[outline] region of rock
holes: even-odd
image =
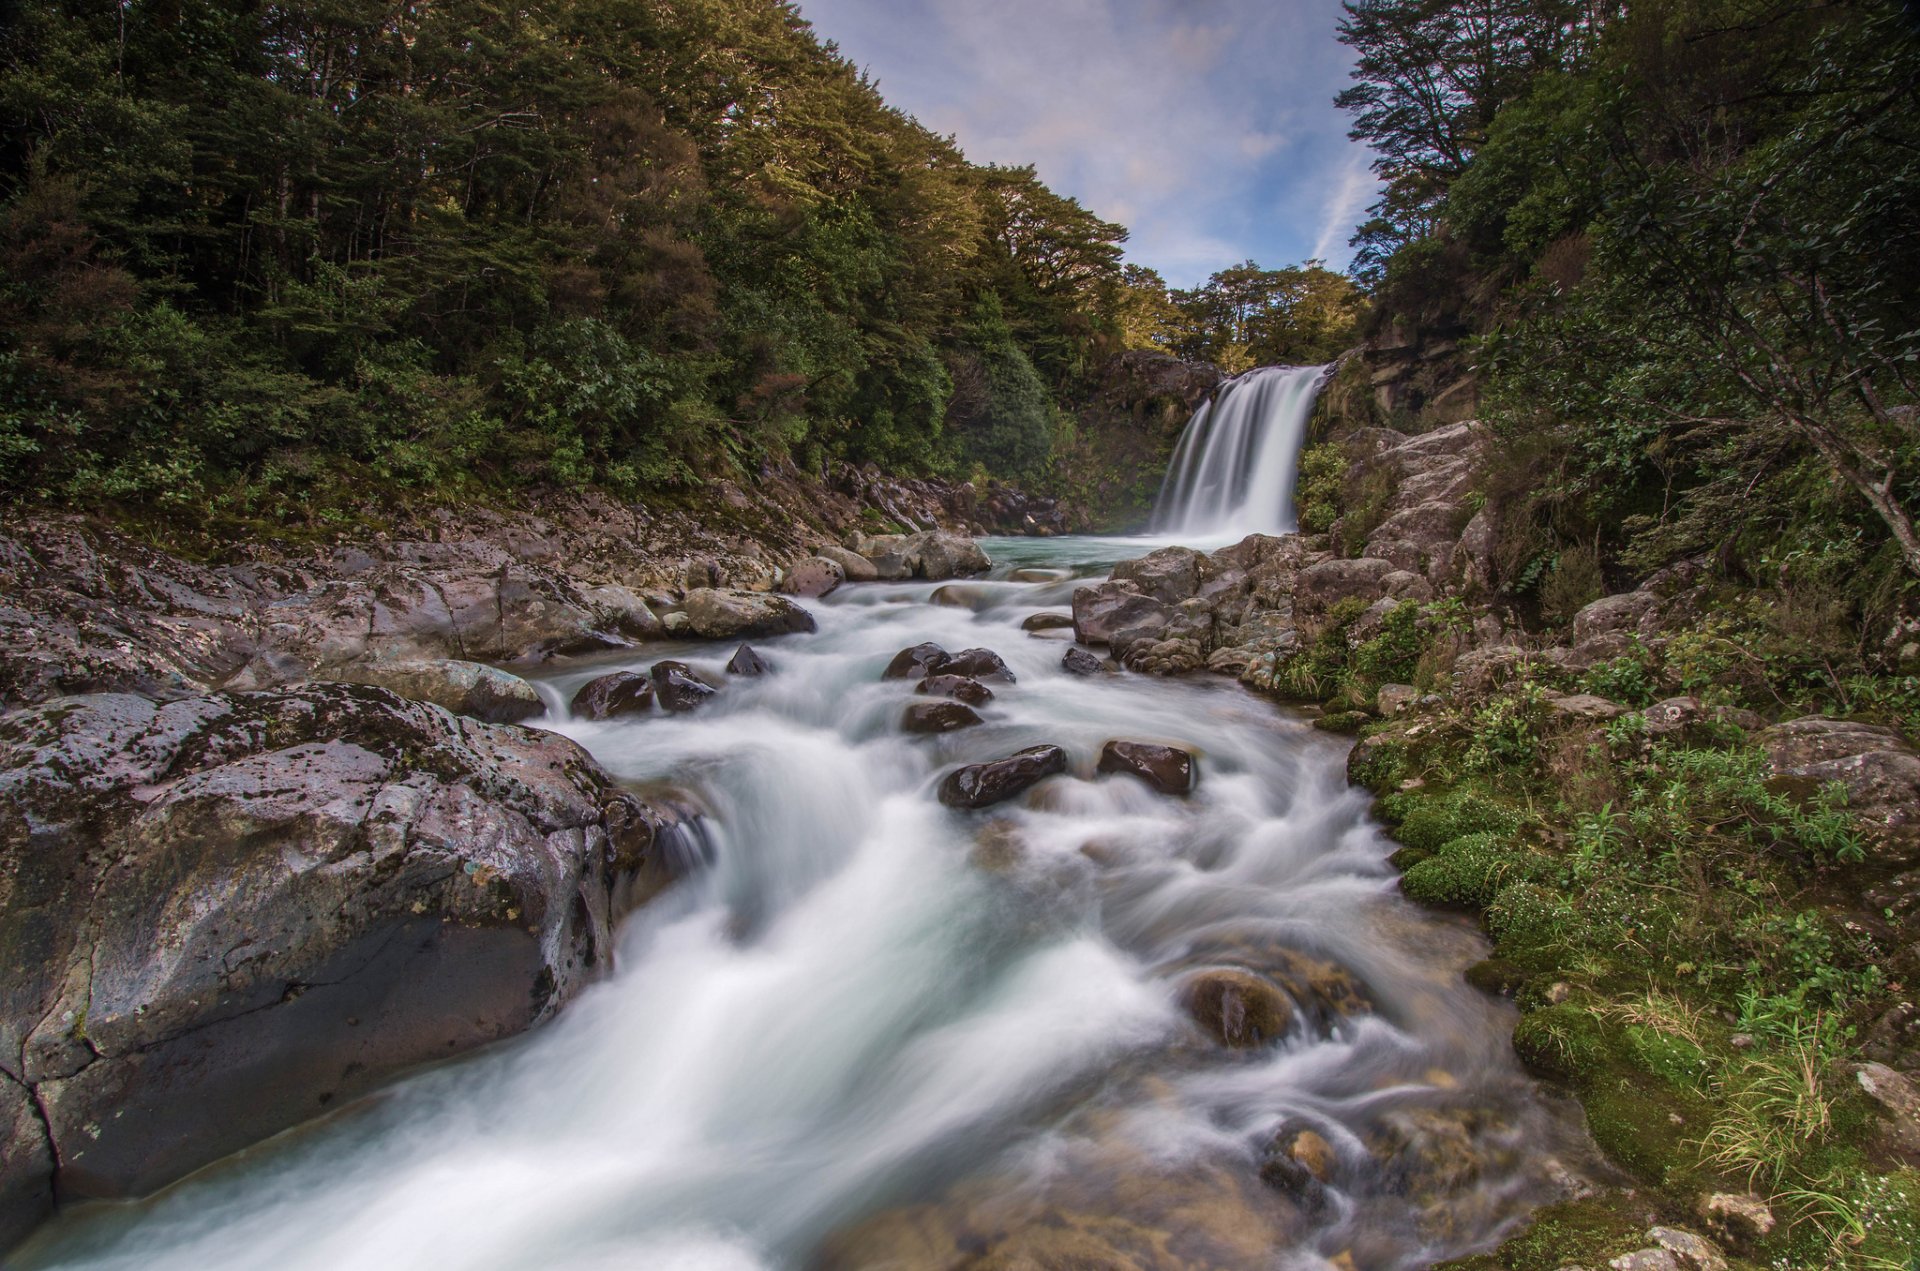
[[[938,531],[933,531],[918,536],[917,548],[920,561],[917,573],[920,578],[938,580],[986,573],[991,567],[991,561],[971,538]]]
[[[983,648],[970,648],[947,656],[929,669],[930,673],[964,676],[979,680],[989,679],[1004,683],[1014,683],[1016,676],[996,652]]]
[[[526,1029],[612,964],[615,921],[665,881],[667,821],[617,786],[578,745],[555,734],[470,720],[371,686],[329,683],[284,692],[211,694],[160,702],[124,693],[67,698],[0,719],[0,864],[10,885],[0,906],[0,1053],[18,1057],[19,1071],[0,1079],[0,1229],[16,1232],[44,1212],[46,1168],[53,1163],[63,1199],[141,1195],[240,1147],[358,1096],[405,1068],[454,1056]],[[22,1139],[17,1113],[23,1084],[43,1111],[52,1153]]]
[[[1400,713],[1418,701],[1420,696],[1419,690],[1413,686],[1401,684],[1385,684],[1380,687],[1375,696],[1375,712],[1383,718],[1390,718]]]
[[[1287,1123],[1277,1130],[1262,1154],[1260,1175],[1268,1184],[1289,1192],[1311,1194],[1314,1184],[1325,1185],[1331,1182],[1337,1166],[1337,1156],[1331,1144],[1317,1131],[1297,1123]]]
[[[1604,636],[1635,634],[1639,632],[1642,621],[1657,609],[1660,599],[1650,592],[1637,591],[1606,596],[1589,603],[1577,612],[1572,623],[1572,637],[1575,648],[1595,646]]]
[[[1136,585],[1126,581],[1102,583],[1076,589],[1072,598],[1073,625],[1076,639],[1084,645],[1107,644],[1115,632],[1155,620],[1163,625],[1171,621],[1175,611],[1170,605],[1139,593]]]
[[[981,717],[967,705],[950,699],[910,703],[903,712],[902,731],[915,734],[935,734],[948,732],[982,723]]]
[[[697,677],[686,663],[670,660],[653,664],[651,675],[657,698],[662,708],[670,712],[679,713],[694,710],[718,691]]]
[[[1110,740],[1103,746],[1097,767],[1100,773],[1124,773],[1138,778],[1163,794],[1183,796],[1195,788],[1197,772],[1193,755],[1186,750],[1155,743],[1120,740]]]
[[[452,660],[360,664],[344,669],[338,676],[342,681],[375,685],[412,700],[433,703],[458,714],[496,723],[517,722],[543,714],[546,708],[537,691],[525,679],[480,663]]]
[[[816,555],[801,560],[788,571],[780,589],[790,595],[814,598],[828,595],[847,579],[844,569],[836,560]]]
[[[1047,777],[1064,773],[1068,766],[1065,750],[1053,745],[1041,745],[1022,750],[1003,759],[961,767],[947,774],[939,788],[939,801],[947,806],[975,809],[995,804],[1016,796]]]
[[[872,561],[857,553],[837,545],[827,545],[816,548],[816,556],[832,563],[840,568],[844,580],[848,582],[870,582],[878,580],[879,575]]]
[[[1882,1136],[1889,1145],[1909,1156],[1920,1155],[1920,1087],[1903,1074],[1883,1064],[1875,1062],[1862,1065],[1855,1070],[1856,1080],[1861,1088],[1878,1107],[1884,1118]]]
[[[1612,1259],[1606,1264],[1615,1271],[1687,1271],[1682,1263],[1670,1252],[1662,1248],[1649,1248],[1631,1252]]]
[[[1593,694],[1569,694],[1547,693],[1544,700],[1549,714],[1564,719],[1578,721],[1602,722],[1618,718],[1629,713],[1628,708]]]
[[[1776,1224],[1776,1219],[1767,1203],[1755,1196],[1730,1193],[1714,1193],[1701,1196],[1695,1212],[1713,1233],[1737,1248],[1750,1248],[1770,1234]]]
[[[724,668],[729,674],[745,677],[758,677],[771,673],[773,667],[749,644],[743,643],[736,650]]]
[[[1141,593],[1171,605],[1194,596],[1201,584],[1203,567],[1212,565],[1203,555],[1185,547],[1168,547],[1157,550],[1142,558],[1117,564],[1112,571],[1112,579],[1134,582]]]
[[[1682,1267],[1694,1271],[1727,1271],[1727,1260],[1711,1242],[1697,1234],[1683,1229],[1655,1226],[1648,1231],[1648,1238],[1675,1258]]]
[[[994,695],[991,690],[977,680],[966,676],[944,673],[921,680],[914,690],[918,693],[954,699],[972,705],[980,705],[992,700]]]
[[[663,632],[662,624],[642,597],[627,587],[615,583],[588,588],[583,594],[585,600],[606,624],[622,635],[638,640],[657,639]]]
[[[569,709],[576,718],[599,720],[649,712],[653,706],[655,694],[653,682],[648,676],[637,672],[623,671],[599,677],[587,683],[573,697]]]
[[[1358,559],[1326,559],[1301,571],[1294,582],[1294,602],[1300,613],[1307,615],[1322,615],[1344,600],[1358,599],[1369,605],[1384,595],[1384,579],[1395,569],[1388,561],[1364,556]]]
[[[1292,1001],[1275,984],[1256,973],[1237,968],[1214,968],[1193,975],[1182,987],[1179,999],[1188,1013],[1218,1044],[1235,1049],[1256,1048],[1282,1039],[1295,1017]]]
[[[1098,657],[1084,649],[1077,647],[1067,649],[1062,658],[1062,666],[1068,673],[1078,675],[1094,675],[1103,673],[1106,669],[1105,665]]]
[[[1847,790],[1849,811],[1863,823],[1881,858],[1889,863],[1905,865],[1920,860],[1920,755],[1893,729],[1815,716],[1797,719],[1765,729],[1756,738],[1768,755],[1770,772],[1777,780],[1802,786],[1807,794],[1830,782],[1839,782]]]
[[[976,585],[948,583],[936,588],[928,597],[929,603],[945,607],[976,609],[982,607],[992,597],[989,591]]]
[[[1030,633],[1055,630],[1073,627],[1073,618],[1069,615],[1047,612],[1040,612],[1031,615],[1022,622],[1021,629]]]
[[[1018,583],[1049,583],[1063,581],[1072,576],[1069,570],[1054,568],[1021,568],[1013,571],[1007,576],[1008,581]]]
[[[882,673],[882,680],[905,679],[920,679],[937,672],[948,657],[947,652],[937,644],[927,642],[899,651]]]
[[[807,611],[786,597],[769,593],[713,588],[697,588],[687,592],[683,604],[691,634],[704,639],[729,639],[745,637],[765,637],[794,632],[816,631],[815,619]]]

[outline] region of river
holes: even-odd
[[[563,703],[592,676],[676,655],[719,679],[732,645],[658,645],[551,671],[548,726],[577,740],[623,780],[681,791],[708,812],[707,864],[627,922],[617,971],[535,1034],[405,1080],[377,1097],[228,1159],[148,1200],[70,1210],[17,1255],[22,1267],[192,1271],[398,1268],[680,1271],[863,1267],[1409,1268],[1488,1245],[1588,1168],[1575,1113],[1531,1083],[1511,1057],[1511,1010],[1461,980],[1485,944],[1467,925],[1416,910],[1400,897],[1365,795],[1344,782],[1344,743],[1224,679],[1066,674],[1064,632],[1023,633],[1023,617],[1067,608],[1072,587],[1152,545],[1136,540],[993,539],[994,575],[954,585],[934,604],[935,583],[848,585],[812,607],[819,631],[758,644],[774,673],[736,680],[695,714],[598,723],[566,719]],[[913,683],[879,678],[896,650],[923,641],[996,650],[1018,676],[981,709],[985,724],[936,737],[906,737],[898,726]],[[1182,1010],[1183,993],[1204,967],[1271,974],[1303,1003],[1283,1041],[1249,1050],[1218,1046]],[[1066,748],[1075,770],[982,813],[944,809],[933,794],[943,772],[1046,741]],[[1199,788],[1185,799],[1092,768],[1108,738],[1169,741],[1199,755]],[[1269,1165],[1276,1133],[1308,1130],[1323,1148],[1316,1179]],[[1301,987],[1338,986],[1338,1010]]]

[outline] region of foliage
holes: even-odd
[[[903,471],[954,471],[975,458],[1025,476],[1044,471],[1058,403],[1119,341],[1120,229],[1043,186],[1030,169],[979,166],[896,110],[789,5],[758,0],[567,1],[535,10],[444,6],[401,10],[354,0],[324,8],[32,3],[11,6],[0,47],[0,499],[302,510],[359,473],[404,486],[594,481],[632,492],[771,462],[873,461]],[[955,369],[978,368],[986,396],[950,416]]]

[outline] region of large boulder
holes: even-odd
[[[662,708],[670,712],[681,713],[694,710],[717,693],[717,689],[703,680],[685,662],[666,660],[655,664],[649,670],[657,700]]]
[[[376,685],[412,700],[433,703],[458,714],[496,723],[518,722],[543,714],[546,706],[533,686],[522,678],[484,664],[460,660],[437,660],[358,664],[343,669],[337,677],[348,682]]]
[[[1378,558],[1364,557],[1356,559],[1328,559],[1301,570],[1294,581],[1294,601],[1302,615],[1323,615],[1344,600],[1357,599],[1369,605],[1385,595],[1385,580],[1395,569],[1390,562]]]
[[[655,692],[653,682],[649,676],[638,672],[622,671],[598,677],[580,688],[571,700],[569,709],[575,717],[590,720],[600,720],[650,712],[654,704]]]
[[[1135,582],[1141,593],[1171,605],[1195,596],[1205,578],[1212,575],[1211,562],[1203,555],[1186,547],[1168,547],[1157,550],[1142,558],[1117,564],[1112,571],[1112,579]]]
[[[1184,749],[1156,743],[1121,740],[1110,740],[1103,747],[1096,767],[1099,773],[1119,773],[1133,776],[1164,794],[1183,795],[1191,792],[1196,784],[1196,767],[1192,753]]]
[[[958,701],[941,699],[908,703],[902,715],[902,730],[911,734],[939,734],[977,725],[983,722],[980,716],[970,707]]]
[[[1069,764],[1064,750],[1055,745],[1040,745],[1025,749],[1003,759],[961,767],[947,774],[939,788],[939,801],[948,806],[975,809],[991,805],[1016,796],[1045,778],[1065,772]]]
[[[1085,645],[1108,644],[1116,633],[1157,623],[1163,626],[1174,618],[1176,611],[1171,605],[1141,593],[1135,583],[1125,580],[1100,583],[1076,589],[1072,598],[1073,625],[1076,640]]]
[[[1770,771],[1776,780],[1811,791],[1828,783],[1838,782],[1847,792],[1849,809],[1865,826],[1884,861],[1904,865],[1920,862],[1920,754],[1894,729],[1810,715],[1763,730],[1757,739],[1767,753]]]
[[[60,1200],[142,1194],[237,1148],[350,1099],[412,1065],[447,1058],[520,1031],[551,1013],[614,959],[613,924],[667,877],[671,833],[662,816],[621,790],[578,745],[554,734],[476,721],[369,686],[315,683],[286,693],[211,694],[161,702],[123,693],[65,698],[0,718],[0,856],[9,884],[0,904],[0,1238],[16,1236],[45,1214],[49,1176]],[[24,1093],[42,1113],[29,1124],[16,1115]]]
[[[991,568],[991,561],[971,538],[938,530],[918,533],[855,537],[852,550],[869,560],[880,579],[899,580],[918,578],[934,581],[985,573]]]
[[[786,597],[774,594],[730,589],[698,588],[686,593],[683,604],[690,634],[706,639],[760,638],[788,633],[815,631],[816,624],[812,614]]]
[[[814,598],[826,595],[836,589],[847,578],[844,569],[837,561],[823,556],[814,556],[803,559],[788,570],[782,582],[781,589],[785,594]]]
[[[873,562],[858,553],[837,545],[826,545],[816,549],[816,556],[838,566],[846,582],[870,582],[878,580],[879,574]]]
[[[915,690],[919,694],[953,699],[972,705],[981,705],[993,699],[994,695],[988,687],[977,679],[964,675],[943,673],[929,676],[918,683]]]

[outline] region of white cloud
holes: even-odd
[[[1275,265],[1330,252],[1349,227],[1332,223],[1365,201],[1365,161],[1344,138],[1346,122],[1329,100],[1344,82],[1347,54],[1332,38],[1339,0],[800,0],[804,14],[854,61],[875,72],[888,99],[939,132],[952,133],[974,161],[1035,165],[1043,179],[1103,216],[1130,226],[1129,257],[1186,286],[1212,271],[1250,257]]]
[[[1372,200],[1378,187],[1377,180],[1371,172],[1367,155],[1358,152],[1349,159],[1345,169],[1331,187],[1322,216],[1319,233],[1310,254],[1313,259],[1334,260],[1336,252],[1344,258],[1346,242],[1361,213]]]

